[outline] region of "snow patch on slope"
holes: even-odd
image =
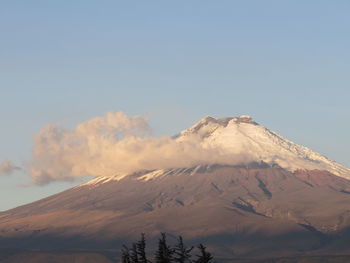
[[[125,177],[129,175],[127,174],[122,174],[124,175],[107,176],[102,176],[96,177],[96,178],[85,183],[80,185],[81,186],[98,186],[98,185],[106,183],[112,181],[116,181],[120,180]]]

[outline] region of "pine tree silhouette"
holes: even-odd
[[[212,253],[210,253],[206,251],[206,247],[201,244],[198,247],[200,251],[200,255],[197,255],[197,260],[196,258],[195,263],[209,263],[213,258],[211,254]]]
[[[138,258],[138,262],[141,263],[149,263],[148,259],[147,261],[146,250],[146,244],[145,235],[143,232],[141,235],[141,238],[136,244]]]
[[[121,251],[122,253],[122,263],[131,263],[130,256],[130,252],[129,248],[124,245],[123,246],[123,247]]]
[[[191,253],[193,249],[193,246],[189,247],[186,247],[181,236],[178,237],[178,241],[174,248],[172,248],[167,244],[166,235],[165,233],[161,233],[161,236],[158,241],[158,248],[155,254],[155,263],[211,263],[213,258],[211,254],[206,251],[206,247],[201,243],[198,247],[200,254],[195,256],[198,258],[195,260],[191,260]],[[153,262],[147,259],[146,248],[146,243],[145,234],[142,232],[140,240],[132,244],[131,248],[124,245],[121,250],[121,263],[151,263]]]
[[[156,263],[169,263],[172,261],[172,257],[173,251],[167,244],[166,238],[166,234],[165,233],[161,233],[161,237],[158,242],[158,250],[157,250],[155,255]]]
[[[189,248],[188,248],[184,245],[182,236],[179,236],[178,238],[178,242],[174,249],[174,252],[173,261],[180,263],[192,262],[191,261],[191,256],[190,252],[193,250],[193,246]]]
[[[133,242],[132,247],[130,250],[130,257],[131,263],[140,263],[139,260],[137,248],[137,244],[135,242],[134,244]]]

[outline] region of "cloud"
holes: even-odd
[[[142,170],[190,167],[200,164],[221,163],[229,164],[242,162],[248,157],[240,155],[235,156],[224,152],[218,148],[203,147],[200,142],[200,137],[194,134],[180,141],[168,136],[160,137],[149,137],[150,129],[147,121],[144,117],[136,116],[129,116],[121,112],[110,113],[103,117],[94,118],[78,125],[72,130],[67,129],[51,124],[44,127],[39,131],[35,138],[33,154],[33,159],[31,163],[31,175],[34,183],[38,185],[44,185],[52,181],[69,181],[82,176],[108,176],[123,175]]]
[[[10,175],[17,170],[21,170],[21,168],[17,166],[10,161],[8,160],[6,160],[1,163],[0,164],[0,174],[6,175]]]

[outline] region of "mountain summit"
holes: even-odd
[[[198,144],[204,149],[210,149],[222,158],[213,155],[209,162],[200,162],[193,166],[149,170],[111,177],[99,177],[89,182],[33,203],[0,213],[0,247],[42,250],[116,249],[123,243],[136,238],[144,231],[150,239],[158,237],[159,232],[166,232],[173,236],[182,235],[191,242],[204,242],[219,257],[229,259],[237,257],[334,254],[349,253],[348,242],[350,238],[350,214],[349,210],[350,194],[350,173],[348,169],[305,147],[296,144],[260,125],[247,115],[238,117],[218,119],[207,117],[172,138],[178,142],[190,142]]]
[[[326,170],[336,175],[346,178],[350,178],[350,170],[339,164],[303,146],[298,145],[286,139],[274,132],[258,124],[249,116],[244,115],[239,117],[222,118],[216,119],[212,117],[207,117],[201,120],[190,128],[180,133],[176,140],[185,140],[185,138],[195,134],[200,136],[202,141],[201,144],[205,147],[214,147],[219,148],[226,152],[234,154],[243,154],[255,161],[262,161],[269,164],[276,164],[290,171],[294,171],[298,169],[311,169]]]
[[[263,162],[271,166],[277,165],[291,172],[298,170],[324,170],[341,177],[348,179],[350,178],[350,170],[336,162],[331,160],[326,157],[303,146],[294,143],[286,139],[274,132],[260,125],[249,116],[244,115],[238,117],[214,118],[209,116],[204,118],[192,126],[173,137],[177,142],[192,143],[196,143],[205,151],[206,149],[211,150],[212,156],[198,162],[198,165],[211,165],[216,164],[227,165],[248,164],[254,162]],[[119,174],[115,176],[99,177],[91,182],[117,180],[127,176],[127,174]],[[151,173],[159,176],[163,171],[156,170]],[[150,174],[146,178],[151,178]],[[189,167],[179,167],[182,168],[191,168]]]

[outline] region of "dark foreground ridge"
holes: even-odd
[[[0,263],[19,263],[23,262],[28,263],[65,263],[69,262],[80,263],[110,263],[121,262],[120,258],[107,252],[99,251],[23,251],[16,250],[18,251],[0,251]],[[305,256],[289,257],[267,258],[264,259],[260,258],[233,258],[229,260],[215,259],[215,262],[232,263],[346,263],[350,262],[350,255],[326,255],[322,256]]]

